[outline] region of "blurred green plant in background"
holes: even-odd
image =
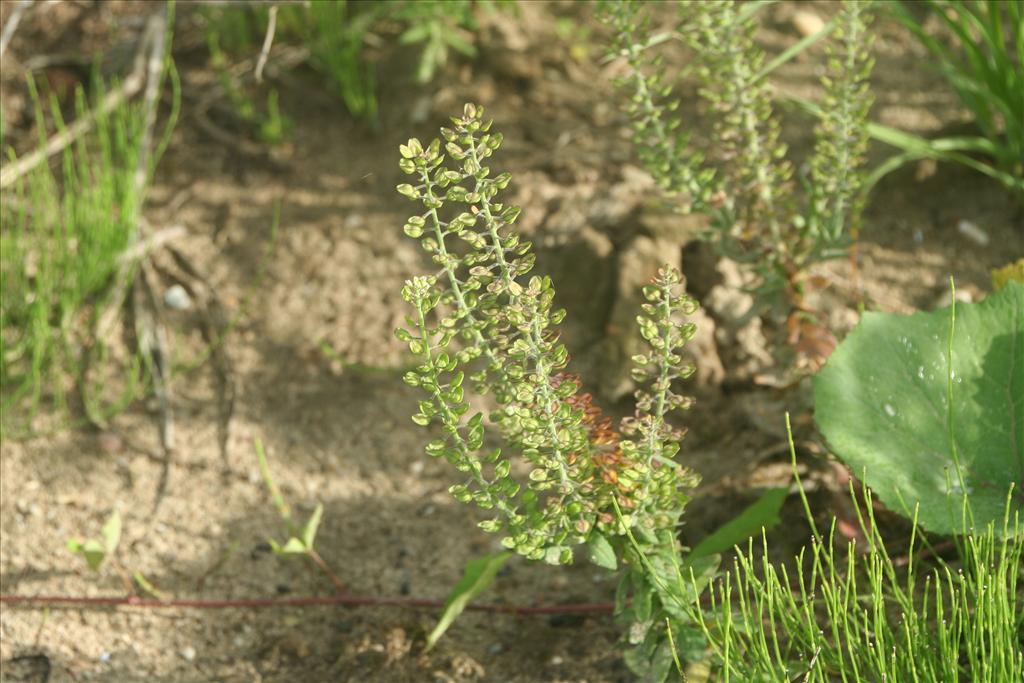
[[[998,0],[923,0],[918,2],[890,2],[888,6],[893,15],[918,38],[971,115],[981,134],[929,141],[938,151],[983,156],[984,160],[977,163],[991,165],[998,174],[990,173],[1008,187],[1024,196],[1024,2]],[[944,31],[936,36],[928,27],[932,16]]]
[[[640,160],[678,211],[701,213],[710,218],[704,235],[724,255],[746,265],[756,277],[756,286],[765,304],[773,304],[787,317],[790,341],[800,354],[809,349],[811,368],[820,363],[821,349],[833,344],[822,324],[822,313],[807,307],[806,296],[815,281],[807,271],[814,263],[846,254],[856,232],[863,206],[868,111],[873,100],[867,84],[873,65],[870,3],[844,2],[836,18],[770,61],[754,39],[759,23],[755,14],[765,3],[741,3],[725,0],[677,3],[682,19],[677,29],[655,34],[649,6],[631,0],[604,3],[601,17],[614,33],[608,57],[626,62],[625,74],[614,83],[628,94],[621,105],[632,120],[632,138]],[[811,172],[796,176],[805,190],[802,197],[795,192],[794,163],[780,137],[780,120],[775,111],[768,75],[819,38],[829,36],[826,69],[821,79],[826,95],[815,108],[819,116],[814,147],[807,164]],[[675,39],[689,46],[691,59],[686,72],[694,74],[714,132],[712,141],[697,147],[692,138],[697,126],[678,115],[680,100],[673,97],[674,84],[667,80],[661,50]]]
[[[423,44],[415,79],[420,83],[430,83],[438,69],[446,64],[450,49],[469,57],[476,57],[476,49],[471,40],[469,31],[477,29],[473,11],[476,3],[471,0],[429,0],[408,3],[395,13],[397,18],[409,24],[398,40],[404,44]]]
[[[0,403],[0,429],[6,435],[38,432],[35,418],[44,405],[52,415],[63,415],[75,392],[87,419],[98,425],[140,394],[140,384],[153,372],[154,362],[136,324],[135,343],[119,344],[112,328],[136,282],[137,265],[148,249],[142,242],[142,209],[155,166],[168,143],[180,109],[180,83],[169,52],[174,5],[170,2],[151,14],[139,36],[132,72],[122,81],[105,81],[95,67],[89,97],[81,85],[74,92],[75,121],[68,126],[57,94],[39,92],[30,74],[27,81],[29,100],[33,105],[38,147],[20,158],[9,148],[0,183],[5,189],[0,215]],[[159,99],[166,79],[171,83],[170,109],[161,129],[156,127]]]
[[[352,115],[376,125],[378,114],[378,79],[374,64],[367,57],[367,46],[374,42],[375,33],[398,29],[397,43],[421,46],[414,78],[417,83],[428,83],[448,61],[451,50],[471,58],[477,54],[473,34],[479,27],[475,15],[478,10],[491,11],[508,3],[491,0],[426,0],[387,2],[340,1],[330,2],[282,3],[278,5],[276,41],[297,43],[309,49],[309,64],[325,78]],[[217,55],[254,53],[267,30],[270,4],[239,3],[205,7],[200,10],[206,21],[206,34],[215,68],[226,75],[224,60]],[[262,120],[252,103],[233,97],[232,102],[241,117],[250,122]],[[238,92],[240,86],[236,84],[230,88]],[[268,100],[267,115],[271,108]]]
[[[267,144],[276,145],[283,143],[286,139],[293,126],[293,122],[280,111],[278,91],[272,87],[266,94],[266,107],[259,107],[242,83],[230,73],[228,55],[221,42],[222,36],[215,31],[207,30],[206,37],[211,64],[234,112],[244,124],[252,127],[257,137]],[[229,30],[224,44],[230,45],[238,41],[238,36],[233,34],[229,28],[234,25],[228,21]],[[245,17],[242,12],[233,12],[234,17]]]
[[[106,85],[96,76],[91,104],[81,87],[76,91],[75,112],[79,119],[94,111],[92,131],[64,149],[58,171],[42,163],[18,180],[12,193],[3,199],[2,216],[3,247],[0,258],[0,375],[2,386],[3,428],[27,429],[45,399],[59,410],[65,408],[74,380],[83,377],[90,354],[92,363],[111,362],[118,366],[119,391],[103,400],[103,380],[79,388],[87,409],[98,415],[115,411],[138,395],[143,366],[138,357],[108,358],[101,339],[91,338],[98,316],[107,304],[116,277],[130,278],[131,264],[122,257],[137,231],[145,185],[137,183],[137,168],[144,152],[146,115],[144,103],[125,102],[108,113],[98,103],[105,97]],[[30,77],[28,84],[33,102],[40,147],[45,147],[51,135],[47,130],[48,120],[59,134],[67,130],[57,98],[47,97],[47,108]],[[160,155],[176,117],[176,104],[158,148],[146,163],[147,178]]]
[[[309,48],[311,65],[328,79],[352,115],[375,122],[377,117],[376,75],[372,65],[364,59],[363,50],[364,38],[371,27],[387,10],[389,3],[375,3],[361,11],[358,3],[338,2],[315,2],[307,5],[283,7],[279,21],[284,36],[293,35]]]

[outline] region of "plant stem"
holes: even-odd
[[[542,347],[543,343],[539,315],[532,315],[527,342],[530,346],[530,350],[538,380],[537,384],[543,406],[542,415],[545,428],[548,434],[548,445],[552,452],[552,458],[558,467],[563,493],[571,493],[571,484],[565,464],[565,456],[560,445],[557,420],[558,402],[552,395],[550,369],[544,364]],[[511,304],[523,303],[524,297],[516,294],[514,288],[514,276],[504,256],[504,250],[498,230],[498,221],[492,216],[489,198],[481,192],[481,212],[488,230],[496,262],[499,267],[502,280],[509,295]],[[475,138],[470,146],[469,152],[473,167],[478,171],[481,167]],[[483,183],[478,178],[474,192],[480,192]]]
[[[0,603],[16,606],[47,605],[62,605],[76,607],[113,607],[219,609],[240,608],[277,608],[339,605],[344,606],[383,606],[436,609],[444,607],[445,601],[415,598],[347,595],[320,596],[291,598],[213,599],[180,599],[162,600],[139,598],[134,596],[116,597],[93,597],[48,595],[26,596],[2,594],[0,598]],[[598,613],[610,613],[615,606],[611,603],[576,603],[561,605],[519,606],[469,603],[465,610],[492,613],[504,613],[523,616],[536,615]]]

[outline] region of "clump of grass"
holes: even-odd
[[[711,646],[722,680],[751,680],[858,681],[966,681],[992,683],[1023,679],[1024,659],[1021,649],[1020,577],[1024,542],[1013,536],[1021,527],[1021,519],[1007,515],[999,534],[994,526],[964,536],[960,561],[925,569],[915,558],[921,540],[912,535],[907,554],[909,565],[900,568],[886,549],[873,518],[870,492],[862,502],[869,515],[863,528],[868,538],[867,552],[858,559],[854,542],[847,544],[845,558],[836,551],[834,522],[827,535],[816,534],[810,548],[797,556],[798,575],[792,577],[784,567],[769,563],[766,539],[761,559],[756,561],[752,542],[737,558],[733,569],[712,588],[709,613],[697,612],[697,620]]]
[[[417,0],[409,2],[365,3],[336,0],[329,2],[280,4],[276,31],[277,41],[298,43],[308,48],[310,65],[324,77],[352,115],[376,125],[378,116],[377,77],[373,63],[367,59],[365,46],[374,32],[401,28],[398,43],[421,46],[414,78],[418,83],[428,83],[447,62],[452,51],[471,57],[476,55],[471,33],[477,28],[475,13],[480,6],[491,11],[496,3],[479,0]],[[211,56],[217,61],[217,52],[235,54],[255,51],[268,26],[268,10],[266,6],[243,4],[203,8],[208,41],[211,45]],[[232,104],[245,120],[251,120],[255,114],[255,106],[232,95]],[[225,86],[229,94],[239,88]]]
[[[108,113],[96,106],[95,124],[90,133],[65,149],[57,172],[43,164],[21,178],[3,203],[1,232],[3,240],[0,309],[0,381],[4,430],[25,431],[43,404],[63,411],[76,378],[84,372],[86,349],[97,341],[90,339],[91,323],[105,304],[116,273],[125,266],[120,260],[136,229],[143,189],[133,180],[143,149],[144,108],[141,104],[127,103]],[[137,393],[140,366],[135,358],[121,359],[127,383],[113,402],[100,410],[115,409]],[[31,79],[28,86],[33,99],[40,146],[48,141],[46,108]],[[49,98],[50,117],[59,132],[66,127],[56,99]],[[80,117],[86,115],[88,104],[83,89],[76,92],[75,110]],[[104,85],[96,80],[97,101],[103,97]]]
[[[1022,587],[1024,583],[1024,538],[1019,533],[1024,521],[1010,511],[1009,498],[1000,529],[994,523],[979,531],[965,528],[958,540],[959,559],[947,562],[931,552],[925,560],[921,549],[931,549],[915,521],[905,554],[895,558],[886,547],[874,515],[872,494],[867,490],[856,509],[867,548],[859,549],[851,540],[843,553],[838,550],[834,520],[826,535],[819,532],[797,474],[798,488],[812,532],[811,544],[797,556],[795,572],[770,561],[767,538],[762,534],[762,549],[756,554],[753,542],[737,553],[732,570],[712,582],[705,609],[692,602],[678,605],[689,617],[671,627],[680,634],[696,625],[704,636],[717,681],[801,681],[827,683],[840,681],[970,681],[977,683],[999,683],[1024,678]],[[685,595],[684,586],[699,592],[698,579],[677,570],[674,581],[681,587],[664,593]],[[690,654],[700,656],[700,648],[691,648]]]
[[[981,134],[931,141],[945,152],[980,153],[989,158],[984,164],[994,166],[992,176],[1017,193],[1024,194],[1024,3],[995,0],[969,2],[958,0],[926,0],[914,7],[905,2],[891,3],[890,8],[897,19],[906,26],[929,52],[935,65],[942,71],[964,106],[970,110]],[[946,40],[927,31],[924,20],[917,18],[922,5],[937,19],[952,40]]]

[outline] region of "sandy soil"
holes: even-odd
[[[493,165],[511,171],[526,230],[540,247],[540,268],[554,273],[561,297],[576,318],[566,334],[583,372],[601,373],[606,326],[617,296],[611,264],[659,220],[632,157],[602,55],[603,31],[574,38],[591,56],[575,60],[555,33],[556,16],[591,24],[589,6],[525,3],[514,26],[489,21],[478,61],[456,60],[428,88],[409,83],[413,52],[385,47],[380,56],[382,126],[376,134],[352,120],[304,67],[275,77],[283,110],[296,126],[286,145],[270,153],[212,138],[196,120],[197,103],[215,82],[196,43],[189,11],[181,11],[178,60],[185,95],[183,117],[159,167],[147,217],[154,226],[184,225],[188,235],[175,244],[209,280],[236,324],[224,345],[237,391],[225,466],[218,446],[219,384],[213,362],[192,367],[202,346],[196,313],[174,314],[176,451],[166,495],[152,515],[161,470],[154,405],[143,402],[116,418],[107,432],[76,430],[0,445],[0,590],[6,594],[120,595],[115,572],[91,573],[63,547],[68,537],[94,535],[113,508],[126,519],[119,559],[170,596],[203,598],[329,595],[331,584],[299,560],[284,562],[270,554],[265,538],[284,533],[259,476],[252,440],[262,438],[281,490],[301,515],[324,503],[317,548],[354,595],[443,598],[468,559],[495,548],[494,539],[475,528],[478,513],[449,499],[450,470],[421,452],[428,435],[409,420],[418,395],[400,381],[406,353],[391,334],[406,312],[398,293],[404,279],[427,268],[422,253],[400,230],[408,206],[396,193],[398,143],[413,134],[426,139],[466,100],[485,104],[507,142]],[[40,609],[5,605],[0,614],[0,680],[67,681],[536,681],[594,683],[631,680],[615,649],[617,630],[610,617],[467,615],[460,618],[434,652],[422,652],[433,612],[380,607],[241,610]],[[861,243],[861,276],[870,305],[893,312],[933,307],[953,273],[964,292],[988,291],[988,270],[1024,253],[1021,217],[1000,188],[958,167],[905,167],[885,181],[871,199]],[[691,428],[682,454],[706,478],[692,507],[683,536],[691,543],[786,476],[779,444],[784,409],[806,417],[806,391],[774,392],[747,381],[693,388],[700,401],[684,421]],[[890,23],[880,22],[875,119],[927,136],[961,123],[966,115],[928,67],[923,52]],[[514,559],[484,599],[520,605],[607,601],[614,596],[615,578],[584,563],[556,570]],[[779,71],[779,88],[814,95],[821,54],[813,51]],[[795,40],[792,2],[768,10],[762,41],[772,51]],[[10,48],[19,56],[55,51],[60,36],[28,21]],[[793,150],[808,149],[810,125],[791,112],[783,130]],[[838,302],[851,288],[847,263],[824,267]],[[980,225],[992,238],[986,247],[968,240],[955,229],[961,219]],[[83,29],[132,16],[139,7],[87,20]],[[219,108],[209,118],[236,137],[242,135]],[[685,261],[691,280],[715,264]],[[855,320],[844,306],[835,319],[848,326]],[[800,543],[791,529],[783,543]]]

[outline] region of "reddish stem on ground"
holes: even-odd
[[[292,607],[341,605],[346,606],[389,606],[411,608],[443,608],[444,601],[414,598],[343,595],[288,598],[222,599],[218,600],[186,599],[157,600],[132,596],[120,597],[49,596],[0,595],[0,603],[15,605],[60,605],[86,607],[117,607],[214,609]],[[526,606],[483,604],[469,604],[465,610],[493,613],[506,613],[524,616],[531,615],[574,614],[611,612],[614,608],[613,603],[577,603],[560,605]]]

